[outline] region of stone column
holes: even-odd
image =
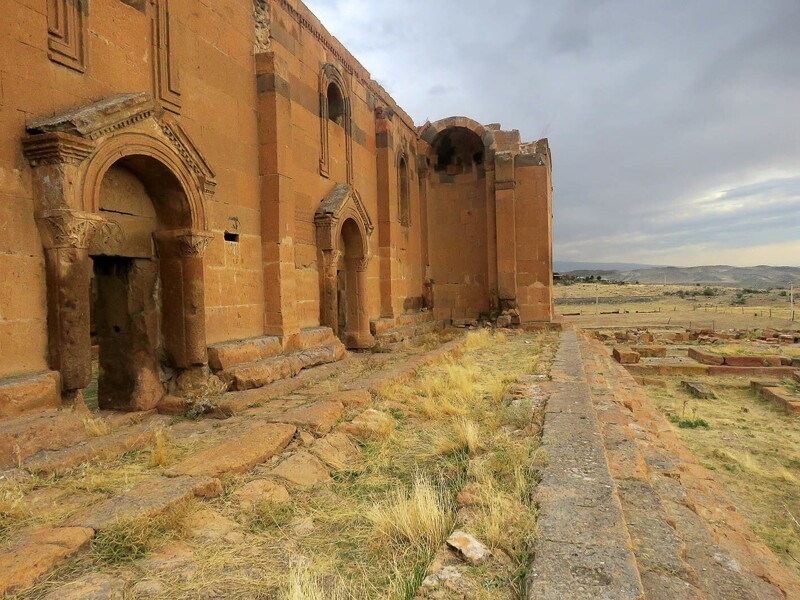
[[[367,299],[368,295],[367,276],[368,258],[353,259],[347,267],[348,275],[355,272],[356,294],[349,294],[350,299],[355,299],[355,306],[348,307],[348,327],[350,331],[346,332],[347,348],[371,348],[374,344],[374,338],[370,332],[370,323]]]
[[[496,153],[495,190],[497,255],[498,293],[502,310],[504,304],[515,301],[517,296],[517,255],[515,200],[514,155],[509,152]]]
[[[213,236],[207,232],[191,230],[162,231],[156,235],[159,251],[162,286],[162,329],[165,348],[173,366],[184,369],[206,365],[208,361],[205,324],[205,312],[203,255]]]
[[[88,250],[92,237],[98,229],[103,227],[105,220],[97,215],[66,209],[56,209],[41,213],[36,219],[44,247],[47,291],[49,359],[50,368],[61,373],[62,391],[68,393],[83,389],[91,383],[90,288],[92,265]]]
[[[340,251],[336,250],[324,250],[322,253],[322,262],[320,271],[321,283],[320,312],[320,325],[329,327],[333,330],[334,335],[338,335],[338,313],[337,290],[337,275],[338,265],[342,255]]]

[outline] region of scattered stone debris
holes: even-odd
[[[685,381],[687,380],[681,382],[681,386],[692,396],[699,399],[716,399],[717,397],[715,392],[706,384],[696,381]]]
[[[463,531],[454,531],[447,540],[447,545],[455,550],[469,563],[475,565],[481,564],[485,559],[491,555],[490,550],[473,536]]]

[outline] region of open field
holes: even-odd
[[[556,313],[583,327],[668,326],[723,329],[736,328],[776,328],[800,330],[800,309],[796,313],[796,321],[792,322],[788,291],[780,290],[746,292],[731,288],[709,288],[714,295],[704,296],[705,287],[678,285],[621,285],[581,283],[570,285],[555,285],[554,292],[556,303]],[[590,303],[592,298],[599,299],[597,303]]]

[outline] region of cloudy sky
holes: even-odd
[[[525,141],[548,136],[554,157],[555,260],[606,261],[669,264],[800,265],[800,0],[402,0],[305,0],[307,4],[418,123],[463,114],[484,123],[499,122],[506,128],[520,129]]]

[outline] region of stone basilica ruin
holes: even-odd
[[[248,389],[297,374],[303,368],[341,359],[348,349],[365,349],[435,330],[448,322],[462,324],[484,318],[504,325],[551,321],[551,161],[547,140],[523,144],[519,132],[457,116],[418,126],[298,0],[190,2],[186,0],[10,0],[0,31],[0,229],[0,417],[77,401],[92,382],[92,359],[99,356],[99,407],[128,411],[153,409],[168,395],[179,396],[215,371],[232,389]]]

